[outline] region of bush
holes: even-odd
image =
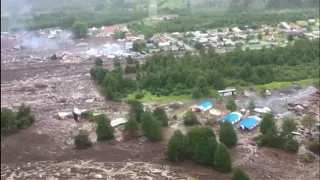
[[[143,114],[144,112],[143,105],[140,101],[136,100],[131,100],[127,102],[130,106],[129,119],[133,119],[137,121],[138,122],[140,122]]]
[[[97,66],[102,66],[103,64],[103,60],[102,59],[98,57],[98,58],[95,59],[94,64]]]
[[[85,111],[85,112],[80,115],[82,115],[84,119],[92,121],[93,119],[93,112],[91,111]]]
[[[114,129],[110,124],[110,120],[106,115],[102,114],[101,114],[94,117],[94,120],[97,124],[96,132],[97,136],[97,140],[100,141],[104,141],[109,140],[114,138]]]
[[[231,179],[232,180],[250,180],[249,176],[241,169],[240,168],[236,168]]]
[[[18,112],[16,113],[10,109],[6,108],[1,108],[1,135],[7,135],[11,133],[17,132],[20,129],[25,129],[33,124],[35,120],[35,116],[31,113],[31,107],[24,104],[21,104],[18,108]]]
[[[144,111],[141,121],[141,128],[143,133],[149,140],[154,141],[158,141],[162,140],[163,136],[162,135],[162,131],[160,123],[155,120],[151,112],[147,111],[145,113]]]
[[[211,126],[211,127],[215,125],[217,121],[216,118],[213,117],[213,118],[208,119],[205,123],[205,125],[210,126]]]
[[[129,121],[125,123],[124,128],[124,134],[125,138],[123,139],[131,139],[137,136],[138,136],[139,126],[138,122],[137,121],[133,119],[129,119]]]
[[[189,126],[200,124],[198,120],[196,115],[192,111],[188,111],[184,117],[184,121],[183,119],[184,125]]]
[[[71,29],[72,33],[75,38],[82,38],[86,37],[86,36],[88,32],[88,28],[87,24],[86,24],[83,22],[76,21],[71,27]]]
[[[84,149],[88,148],[92,146],[92,142],[91,142],[87,133],[81,132],[83,133],[79,133],[76,137],[75,135],[74,142],[74,143],[77,149]]]
[[[212,165],[214,158],[214,152],[216,149],[218,144],[214,133],[213,130],[207,127],[192,127],[187,133],[186,139],[187,145],[187,151],[188,155],[194,159],[199,163]]]
[[[318,140],[315,140],[308,142],[307,146],[309,150],[316,154],[320,155],[320,142]]]
[[[274,129],[276,130],[275,118],[273,114],[271,113],[266,114],[264,115],[260,124],[260,131],[262,134],[266,134],[269,130],[270,129]]]
[[[290,139],[286,140],[286,141],[283,148],[289,152],[292,153],[297,153],[299,149],[299,144],[297,140],[293,139]]]
[[[231,111],[236,111],[237,107],[237,106],[234,100],[233,99],[229,99],[226,105],[226,108]]]
[[[153,115],[157,121],[158,120],[161,124],[163,126],[168,126],[168,118],[166,112],[163,108],[157,107],[159,108],[155,108],[153,112]]]
[[[183,135],[181,131],[177,130],[176,130],[172,136],[171,136],[167,145],[167,153],[166,151],[167,157],[171,160],[175,160],[175,161],[183,159],[186,155],[186,137]]]
[[[229,152],[227,148],[224,144],[220,143],[217,148],[215,152],[214,153],[214,159],[213,163],[216,170],[223,173],[227,173],[231,171],[232,169],[232,165],[231,158]]]
[[[220,125],[219,134],[219,138],[221,143],[225,144],[228,148],[235,146],[237,143],[237,135],[233,127],[229,122],[225,122]]]
[[[144,93],[140,92],[139,92],[135,95],[135,99],[141,99],[146,95]]]

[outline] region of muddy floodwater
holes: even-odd
[[[251,93],[249,94],[249,98],[242,98],[236,101],[237,105],[240,107],[246,108],[251,100],[255,100],[254,101],[256,105],[260,105],[268,107],[277,114],[282,114],[288,112],[284,105],[287,103],[292,103],[303,102],[307,101],[311,94],[315,93],[317,89],[313,86],[302,87],[300,86],[291,86],[293,87],[288,87],[280,90],[273,93],[272,96],[265,97],[265,98],[260,96],[255,93]]]

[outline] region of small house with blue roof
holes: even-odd
[[[228,122],[232,124],[236,123],[240,121],[242,117],[242,114],[238,112],[233,112],[223,117],[218,120],[220,122]]]
[[[247,129],[250,130],[254,128],[255,127],[260,124],[261,120],[262,119],[256,116],[250,116],[244,119],[238,124],[240,128],[244,129],[243,130]]]
[[[201,103],[197,106],[197,109],[202,112],[204,112],[212,108],[212,102],[208,101],[206,101]]]

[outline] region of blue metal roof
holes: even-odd
[[[207,108],[213,105],[212,104],[210,101],[205,101],[207,102],[202,102],[199,106],[203,108]]]
[[[229,114],[219,119],[219,121],[223,122],[228,121],[226,122],[232,123],[238,119],[239,117],[239,115],[235,114]]]
[[[248,129],[250,129],[254,127],[256,125],[260,123],[260,121],[253,117],[249,117],[243,120],[237,125],[242,126],[243,126]]]

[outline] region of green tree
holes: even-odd
[[[226,108],[231,111],[236,111],[237,107],[237,106],[234,100],[233,99],[229,99],[226,105]]]
[[[220,125],[219,134],[219,136],[220,142],[224,144],[225,145],[230,148],[231,147],[235,146],[237,143],[237,135],[232,125],[228,122],[225,122]]]
[[[143,113],[141,121],[141,129],[143,133],[149,140],[154,141],[158,141],[162,140],[163,136],[162,135],[162,131],[161,126],[159,122],[155,120],[151,112],[147,111]]]
[[[268,113],[264,115],[261,121],[260,126],[260,132],[263,134],[267,134],[268,130],[274,128],[276,129],[275,117],[274,116],[272,113]]]
[[[200,124],[196,115],[192,111],[188,111],[184,117],[183,119],[184,125],[190,126]]]
[[[195,48],[198,50],[200,50],[204,48],[203,44],[197,42],[196,44],[195,42]]]
[[[283,136],[284,137],[292,134],[292,132],[296,130],[296,125],[297,125],[293,119],[289,119],[288,118],[284,119],[281,128],[282,126],[281,136]]]
[[[1,135],[8,135],[9,133],[13,133],[17,131],[18,130],[17,126],[16,115],[11,109],[5,108],[1,108]]]
[[[239,168],[235,168],[233,175],[231,179],[232,180],[250,180],[249,176],[241,169]]]
[[[140,52],[141,52],[147,47],[145,42],[139,41],[134,41],[132,47],[133,51]]]
[[[167,151],[166,153],[169,159],[177,161],[183,159],[185,156],[186,158],[186,138],[182,133],[180,130],[176,130],[170,138],[168,143],[167,146]]]
[[[95,59],[94,64],[97,66],[102,66],[103,64],[103,63],[102,59],[98,57],[98,58]]]
[[[157,121],[158,120],[162,125],[163,126],[168,126],[168,118],[166,112],[163,108],[157,107],[159,108],[155,108],[153,112],[153,115]]]
[[[74,142],[74,143],[77,149],[86,149],[92,146],[92,143],[89,138],[88,134],[84,132],[80,132],[76,137],[75,135]]]
[[[314,116],[310,115],[307,115],[303,117],[302,122],[301,122],[303,126],[309,130],[310,133],[312,128],[312,126],[313,128],[316,123],[316,120]]]
[[[232,169],[232,163],[231,159],[230,154],[227,148],[224,144],[220,143],[214,153],[214,159],[213,164],[216,170],[223,173],[227,173],[231,171]]]
[[[297,140],[290,138],[291,139],[287,139],[285,143],[283,148],[289,152],[292,153],[297,153],[299,150],[299,144]]]
[[[109,140],[114,138],[114,129],[110,124],[110,120],[107,116],[103,114],[100,114],[96,116],[95,115],[94,120],[97,124],[96,132],[97,136],[97,140],[100,141],[104,141]]]
[[[248,105],[248,108],[250,111],[251,112],[254,110],[256,106],[254,101],[252,100],[251,100]]]
[[[260,32],[257,36],[257,38],[261,41],[263,36],[262,35]]]
[[[82,38],[86,37],[86,36],[88,32],[88,27],[86,23],[77,21],[76,22],[75,21],[71,27],[71,30],[73,34],[74,37],[77,38]]]
[[[294,38],[292,34],[290,34],[287,36],[287,40],[290,41],[290,42],[294,40]]]
[[[139,127],[139,123],[135,120],[134,119],[130,119],[125,123],[124,127],[124,131],[123,129],[124,133],[123,133],[124,135],[124,139],[131,139],[138,136]]]
[[[140,122],[143,114],[144,112],[143,104],[140,101],[136,100],[132,100],[127,103],[130,105],[130,110],[129,115],[130,119],[133,119],[137,121],[138,122]]]
[[[116,30],[118,31],[115,31],[113,38],[116,40],[121,39],[125,39],[125,37],[126,33],[120,30]]]
[[[187,149],[188,155],[195,159],[198,163],[203,164],[212,165],[213,163],[214,157],[214,153],[218,145],[215,135],[212,129],[207,127],[192,127],[187,133],[186,140],[187,138]]]

